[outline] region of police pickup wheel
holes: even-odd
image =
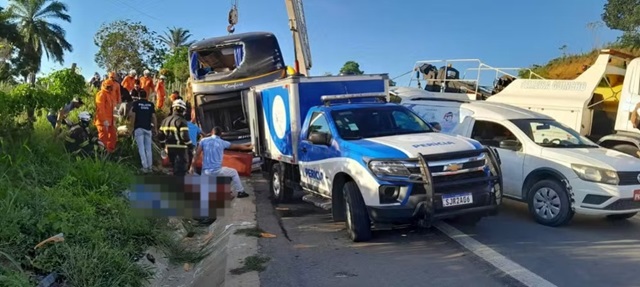
[[[286,186],[286,185],[283,167],[279,163],[275,163],[272,167],[271,172],[270,188],[272,199],[274,203],[280,203],[290,201],[292,197],[293,193],[293,189]]]
[[[345,183],[343,188],[343,192],[345,199],[346,227],[352,241],[357,242],[361,242],[370,240],[372,236],[371,226],[371,222],[368,214],[367,209],[359,189],[356,183],[352,181]]]
[[[574,212],[571,208],[570,200],[566,189],[556,180],[541,180],[533,185],[529,190],[527,196],[527,200],[530,213],[538,223],[548,226],[555,227],[563,225],[567,223],[573,218]]]

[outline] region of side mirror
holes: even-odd
[[[311,132],[308,138],[311,143],[317,145],[330,145],[331,141],[331,137],[328,133],[320,132]]]
[[[430,122],[429,125],[434,128],[436,132],[441,132],[441,128],[442,129],[440,124],[438,123],[440,122]]]
[[[500,148],[509,150],[516,151],[520,150],[521,146],[520,142],[516,140],[504,140],[499,143]]]

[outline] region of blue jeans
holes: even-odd
[[[153,166],[152,153],[152,134],[151,130],[147,130],[140,128],[134,129],[134,134],[135,140],[137,144],[141,160],[142,168],[145,169],[149,169]]]

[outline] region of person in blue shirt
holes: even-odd
[[[201,129],[195,124],[189,121],[187,121],[187,125],[188,125],[190,139],[192,139],[195,143],[196,148],[198,146],[198,142],[203,134]],[[190,167],[192,163],[194,158],[194,154],[191,154],[188,161]]]
[[[210,176],[223,176],[232,178],[231,188],[232,192],[236,192],[238,198],[242,198],[250,196],[245,192],[236,169],[222,166],[222,162],[225,148],[226,149],[249,151],[253,149],[251,143],[245,144],[233,144],[220,138],[222,129],[219,127],[214,127],[211,136],[203,138],[198,145],[195,157],[203,155],[202,166],[202,174]],[[193,174],[195,170],[195,162],[192,162],[190,172]]]

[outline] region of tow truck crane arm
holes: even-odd
[[[312,66],[310,47],[306,28],[306,24],[303,7],[302,0],[285,0],[289,21],[290,29],[292,33],[294,46],[294,56],[295,54],[294,62],[296,73],[308,76],[308,72]]]

